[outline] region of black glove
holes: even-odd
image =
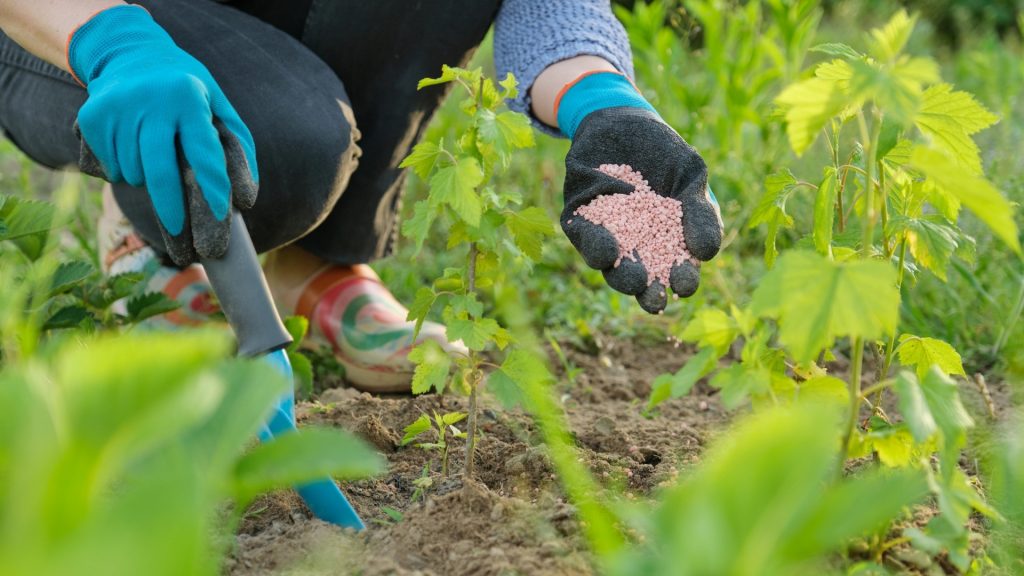
[[[682,222],[687,249],[697,260],[708,261],[719,252],[723,228],[717,204],[708,186],[706,165],[700,155],[650,109],[635,107],[610,107],[589,112],[573,131],[573,142],[566,159],[566,175],[564,188],[565,206],[561,216],[562,229],[590,267],[603,271],[607,284],[620,292],[635,296],[643,309],[653,314],[663,310],[667,302],[665,287],[656,279],[649,286],[647,271],[642,261],[623,258],[618,266],[613,266],[619,258],[619,245],[608,230],[574,214],[578,208],[589,203],[599,195],[632,193],[633,186],[597,170],[603,164],[628,165],[642,174],[655,192],[681,201],[683,213]],[[670,276],[670,285],[674,294],[687,298],[697,290],[700,276],[698,267],[688,260],[673,267]]]

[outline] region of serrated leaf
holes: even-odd
[[[534,146],[534,139],[532,125],[526,116],[517,112],[507,111],[496,114],[490,110],[484,109],[478,111],[475,119],[478,130],[478,138],[483,144],[492,146],[502,164],[507,166],[513,150]]]
[[[431,226],[436,216],[435,212],[428,201],[424,200],[416,203],[414,209],[413,216],[402,223],[402,232],[404,236],[413,240],[417,248],[416,253],[419,253],[426,238],[430,231]]]
[[[446,314],[445,321],[447,325],[446,333],[449,341],[461,340],[470,350],[483,351],[492,340],[499,349],[503,349],[511,339],[507,331],[498,324],[494,319],[488,318],[473,319],[469,318],[459,318],[450,314]]]
[[[925,59],[906,59],[892,68],[881,67],[874,63],[865,61],[855,61],[850,64],[854,73],[850,81],[850,93],[857,98],[874,101],[885,112],[887,117],[898,121],[903,124],[908,124],[913,120],[921,104],[924,83],[938,80],[938,70],[933,61]]]
[[[964,91],[955,91],[951,84],[941,83],[930,87],[925,91],[918,122],[922,119],[927,119],[931,121],[950,122],[962,129],[967,135],[972,135],[993,125],[998,121],[998,117],[991,112],[975,99],[973,95]]]
[[[80,305],[69,305],[61,308],[44,321],[42,328],[44,330],[69,329],[78,327],[82,321],[92,317],[86,308]]]
[[[697,312],[681,334],[680,339],[684,341],[696,343],[701,347],[713,347],[719,355],[723,355],[740,334],[740,329],[735,319],[719,308],[703,308]]]
[[[900,295],[896,285],[896,273],[888,263],[876,261],[833,262],[813,252],[794,250],[783,255],[774,269],[765,275],[754,293],[751,309],[758,315],[774,318],[779,322],[779,338],[798,362],[810,362],[838,336],[869,339],[881,337],[895,330],[898,319]]]
[[[405,446],[414,440],[415,438],[431,429],[431,419],[425,414],[423,414],[415,421],[407,426],[403,430],[404,434],[399,446]]]
[[[333,476],[346,479],[364,478],[378,474],[385,469],[385,460],[364,442],[346,432],[336,429],[305,428],[275,438],[271,441],[258,446],[241,458],[235,467],[233,489],[237,499],[245,503],[258,494],[272,489],[288,487]]]
[[[459,77],[460,69],[448,66],[449,65],[442,65],[442,72],[440,76],[436,78],[425,78],[420,80],[417,85],[417,90],[427,87],[451,82],[455,80]]]
[[[836,206],[836,173],[833,167],[825,168],[825,176],[818,188],[815,199],[813,238],[816,249],[821,255],[831,256],[831,246]]]
[[[830,405],[844,406],[849,402],[849,395],[847,384],[838,378],[826,375],[813,377],[800,383],[798,389],[798,400]]]
[[[786,213],[786,203],[793,192],[797,183],[796,178],[788,169],[768,176],[765,182],[765,191],[751,216],[748,227],[753,228],[761,224],[767,224],[768,228],[765,243],[765,260],[768,267],[772,267],[778,254],[776,243],[778,231],[782,228],[789,228],[793,226],[793,218]]]
[[[536,207],[529,207],[517,212],[510,211],[505,213],[505,221],[517,247],[531,259],[538,261],[541,257],[544,238],[554,236],[554,228],[552,222],[543,209]]]
[[[766,368],[741,364],[734,364],[719,372],[708,382],[712,387],[720,389],[722,403],[726,408],[733,409],[739,406],[749,395],[766,393],[771,385],[771,373]]]
[[[60,263],[53,275],[49,295],[52,296],[66,292],[86,279],[93,273],[94,269],[90,263],[81,260]]]
[[[955,196],[970,209],[1002,240],[1017,254],[1021,253],[1018,228],[1015,219],[1015,208],[987,179],[966,172],[949,161],[948,157],[942,153],[922,146],[916,146],[911,154],[911,164],[934,182],[936,186]]]
[[[948,446],[960,438],[974,423],[961,401],[956,383],[938,369],[934,365],[920,382],[920,386],[927,404],[937,426],[942,432]]]
[[[422,394],[434,389],[439,393],[443,392],[446,386],[451,365],[451,359],[438,342],[431,340],[425,340],[410,351],[408,359],[416,365],[412,381],[412,394]]]
[[[882,464],[891,468],[901,468],[906,466],[910,463],[913,452],[913,437],[906,429],[893,429],[882,434],[871,437],[872,446]]]
[[[483,303],[478,300],[475,293],[470,293],[453,296],[449,299],[449,303],[454,313],[460,316],[464,314],[472,318],[480,318],[483,314]]]
[[[467,414],[459,412],[450,412],[452,413],[447,413],[441,416],[441,420],[444,425],[449,426],[453,425],[467,418]]]
[[[171,299],[165,294],[161,292],[149,292],[129,299],[126,305],[129,320],[134,323],[141,322],[149,318],[175,310],[180,307],[180,303]]]
[[[498,82],[502,89],[502,93],[501,95],[503,99],[514,99],[519,95],[518,82],[514,75],[510,72],[508,72],[505,78]]]
[[[832,43],[824,43],[814,46],[809,49],[810,52],[815,52],[837,57],[841,57],[849,59],[859,59],[865,56],[847,44],[834,42]]]
[[[947,280],[947,268],[951,258],[959,244],[959,232],[943,217],[935,213],[917,218],[909,218],[901,216],[894,218],[890,221],[891,231],[896,234],[906,233],[910,251],[916,262],[943,280]]]
[[[423,180],[427,180],[441,152],[440,146],[434,142],[424,141],[416,145],[408,156],[403,160],[399,166],[401,168],[411,167],[414,172]]]
[[[839,114],[848,105],[848,100],[842,93],[836,80],[815,77],[790,85],[776,98],[776,103],[785,110],[786,128],[791,147],[798,156],[802,155],[816,139],[828,121]]]
[[[406,321],[415,321],[415,328],[413,338],[417,338],[424,322],[436,298],[435,292],[429,287],[422,287],[417,290],[413,303],[409,307]]]
[[[944,374],[966,376],[959,353],[949,344],[941,340],[928,337],[920,337],[909,334],[903,334],[899,340],[898,355],[901,365],[916,368],[918,377],[923,379],[931,368],[935,366]]]
[[[884,26],[870,30],[870,54],[879,60],[887,61],[896,58],[903,50],[910,37],[916,23],[916,16],[910,16],[906,10],[900,9]]]
[[[438,169],[430,179],[431,194],[430,199],[432,205],[446,204],[452,208],[459,217],[472,227],[479,226],[483,208],[480,198],[475,189],[483,182],[484,173],[479,163],[474,157],[464,156],[459,159],[458,164]]]

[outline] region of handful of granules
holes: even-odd
[[[641,262],[646,268],[648,286],[656,280],[668,287],[672,267],[690,260],[696,267],[699,263],[687,250],[682,222],[683,206],[679,200],[657,194],[640,172],[627,165],[602,164],[597,170],[634,186],[634,191],[629,194],[610,194],[598,196],[588,204],[577,208],[573,213],[595,224],[602,226],[610,232],[619,244],[619,256],[614,265],[618,267],[624,258]]]

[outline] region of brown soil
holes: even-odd
[[[347,533],[310,518],[299,499],[288,491],[261,498],[248,511],[226,572],[234,576],[272,574],[419,574],[428,575],[585,574],[591,571],[573,508],[561,493],[532,420],[521,412],[503,410],[485,400],[479,417],[482,436],[478,442],[475,481],[462,479],[464,442],[456,440],[450,457],[450,477],[441,476],[438,455],[412,446],[398,447],[404,427],[424,413],[466,410],[466,399],[458,396],[376,397],[344,387],[325,391],[317,403],[301,405],[297,410],[301,423],[337,426],[353,431],[371,443],[388,459],[388,471],[378,478],[343,484],[344,490],[366,522],[369,530],[361,534]],[[691,396],[663,403],[656,418],[641,415],[654,376],[678,369],[689,355],[667,343],[648,344],[622,341],[592,355],[566,349],[570,362],[582,369],[574,384],[565,383],[561,398],[582,455],[598,479],[625,492],[628,498],[644,497],[697,460],[711,435],[730,419],[711,390],[701,386]],[[415,483],[428,465],[433,485],[414,503]],[[396,523],[383,509],[398,511],[402,519]]]
[[[448,478],[440,474],[439,455],[413,446],[399,447],[403,428],[424,413],[466,410],[466,398],[449,395],[375,397],[346,387],[325,390],[316,401],[298,406],[300,423],[342,427],[360,435],[388,459],[388,471],[375,479],[344,483],[342,487],[369,527],[364,533],[347,532],[313,519],[295,494],[285,491],[262,497],[248,510],[225,572],[232,576],[281,574],[438,575],[573,575],[593,572],[571,503],[565,501],[531,418],[518,411],[507,411],[488,401],[482,403],[475,480],[462,478],[464,441],[454,440]],[[582,369],[572,384],[562,373],[561,399],[582,457],[598,479],[633,499],[649,496],[698,461],[705,446],[732,419],[718,401],[717,393],[702,382],[686,397],[665,402],[653,419],[641,415],[653,378],[678,369],[690,354],[667,343],[613,341],[595,355],[565,347],[570,364]],[[987,405],[974,382],[961,382],[961,395],[978,422],[986,419]],[[1005,383],[988,384],[998,416],[1011,403]],[[426,470],[432,485],[418,496],[415,482]],[[384,509],[402,515],[397,523]],[[925,506],[920,512],[928,517],[935,510]],[[843,370],[838,364],[832,367],[839,376]],[[966,461],[967,472],[976,473]]]

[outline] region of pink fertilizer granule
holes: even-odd
[[[682,203],[678,200],[657,194],[639,172],[626,165],[603,164],[598,169],[602,172],[634,186],[634,191],[629,194],[612,194],[598,196],[588,204],[578,208],[574,213],[608,230],[619,243],[620,254],[614,265],[619,266],[624,258],[635,260],[634,251],[646,268],[648,286],[657,280],[664,286],[668,286],[672,267],[686,261],[697,262],[687,249],[682,222]]]

